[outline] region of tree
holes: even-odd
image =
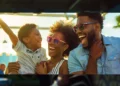
[[[119,15],[115,17],[117,18],[116,19],[117,25],[112,28],[120,28],[120,15]]]

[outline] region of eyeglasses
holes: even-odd
[[[52,38],[52,36],[48,36],[47,38],[47,42],[51,42],[53,39],[54,44],[58,44],[60,42],[65,43],[67,43],[62,40],[56,38]]]
[[[84,23],[79,26],[80,27],[75,26],[73,29],[76,33],[76,30],[79,30],[77,29],[82,30],[85,28],[85,25],[94,24],[98,22],[86,22],[88,23]]]

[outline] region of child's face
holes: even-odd
[[[38,29],[35,28],[34,27],[28,37],[29,41],[28,44],[29,42],[29,46],[30,45],[35,49],[41,48],[41,44],[42,40],[41,35]]]

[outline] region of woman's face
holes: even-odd
[[[65,42],[63,34],[59,32],[55,32],[53,33],[47,37],[48,45],[48,53],[50,57],[55,57],[56,58],[63,55],[63,53],[66,49],[66,47],[67,43]]]

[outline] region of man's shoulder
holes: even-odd
[[[107,39],[111,41],[120,41],[120,37],[108,36],[104,36],[106,40]]]
[[[70,52],[71,54],[75,54],[79,56],[79,55],[83,55],[88,54],[88,51],[87,50],[83,48],[82,44],[79,44],[78,47],[77,47],[71,51]]]
[[[82,44],[79,44],[77,47],[72,50],[71,51],[71,52],[75,52],[79,50],[82,50],[83,49]]]
[[[114,47],[118,49],[120,48],[120,43],[119,45],[120,41],[120,37],[107,36],[104,36],[104,43],[106,43],[107,45],[107,43],[111,45],[113,46],[111,47]]]
[[[106,40],[110,41],[111,44],[119,44],[120,42],[120,37],[108,36],[104,36]]]

